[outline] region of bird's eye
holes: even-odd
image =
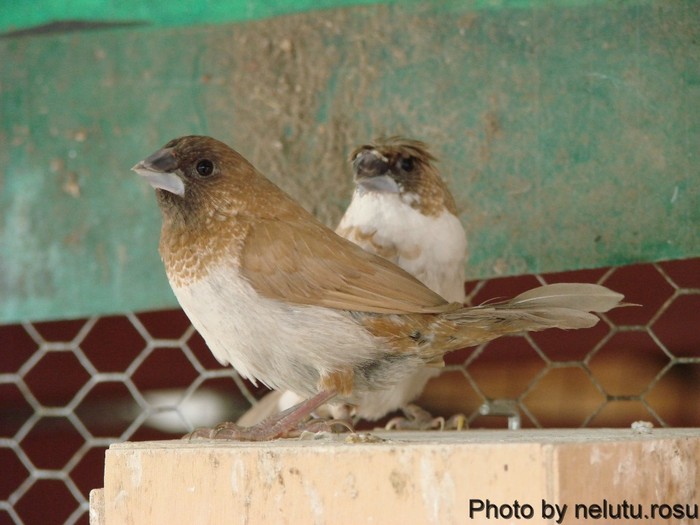
[[[403,171],[409,172],[413,170],[414,166],[414,161],[413,157],[404,157],[406,158],[402,158],[400,162],[400,166]]]
[[[212,174],[214,170],[214,166],[213,162],[207,159],[203,159],[198,161],[196,165],[196,169],[197,173],[201,176],[206,177]]]

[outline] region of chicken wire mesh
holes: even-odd
[[[25,323],[0,327],[0,485],[0,523],[88,523],[88,492],[102,485],[104,451],[111,443],[128,440],[173,439],[194,428],[236,418],[267,392],[217,363],[180,309],[60,322]],[[643,306],[613,310],[593,329],[566,332],[555,330],[501,339],[447,356],[445,369],[428,387],[418,403],[435,415],[465,414],[470,427],[547,427],[626,426],[640,419],[658,426],[700,426],[700,258],[664,263],[467,282],[468,303],[473,304],[511,296],[539,284],[569,281],[601,283],[625,294],[627,300]]]

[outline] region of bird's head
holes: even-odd
[[[361,192],[390,193],[398,194],[404,199],[416,207],[446,207],[452,212],[454,208],[454,202],[435,166],[436,158],[429,150],[427,144],[420,141],[394,136],[395,137],[377,139],[373,143],[360,146],[353,151],[351,158],[355,182]]]
[[[232,175],[246,168],[247,161],[224,143],[212,138],[203,136],[184,136],[170,141],[161,148],[135,165],[132,170],[142,176],[158,191],[159,195],[165,193],[183,199],[193,192],[204,191],[209,187],[220,185]]]
[[[255,196],[260,185],[267,182],[244,157],[222,142],[207,136],[184,136],[170,141],[161,148],[134,166],[132,170],[145,178],[156,190],[159,204],[165,217],[198,217],[202,218],[216,214],[232,214],[259,203]]]

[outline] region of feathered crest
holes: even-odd
[[[376,139],[371,143],[362,145],[354,149],[350,157],[351,161],[361,151],[367,149],[375,149],[382,152],[385,156],[390,157],[394,155],[408,155],[413,157],[425,164],[438,161],[437,157],[431,153],[427,144],[421,141],[413,139],[410,139],[397,135],[389,137],[380,137]]]

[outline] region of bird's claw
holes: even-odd
[[[468,429],[469,424],[467,418],[464,414],[459,413],[455,414],[448,419],[445,424],[445,429],[450,430],[455,430],[459,431]]]
[[[242,427],[231,422],[225,422],[210,428],[206,427],[196,429],[190,433],[185,435],[182,439],[190,441],[196,439],[210,439],[240,441],[257,441],[265,439],[261,434],[259,426],[246,427]]]
[[[386,430],[443,430],[445,423],[444,417],[433,417],[430,413],[415,404],[410,404],[402,409],[404,416],[395,417],[388,421],[385,427]]]
[[[415,404],[410,404],[403,408],[404,416],[395,417],[386,423],[385,430],[418,430],[422,431],[429,430],[461,430],[467,427],[467,418],[462,414],[457,414],[451,417],[447,420],[443,417],[434,417],[428,412]]]
[[[337,432],[336,426],[341,427],[340,432],[348,431],[350,432],[354,432],[354,427],[352,421],[348,419],[320,418],[313,418],[299,425],[298,429],[303,431],[312,432],[328,432],[332,433]]]

